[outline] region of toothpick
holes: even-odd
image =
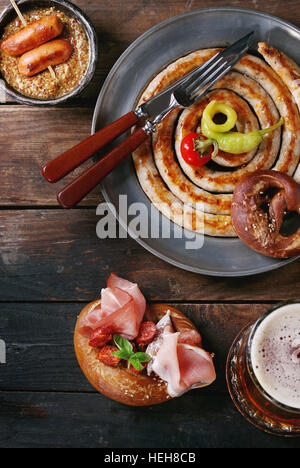
[[[16,0],[10,0],[10,1],[16,12],[23,25],[26,26],[27,24],[26,20],[25,19],[15,1]],[[52,66],[49,66],[48,69],[53,79],[56,80],[57,78],[53,69]]]
[[[27,24],[27,23],[15,1],[16,0],[10,0],[10,1],[16,12],[19,18],[25,27]]]

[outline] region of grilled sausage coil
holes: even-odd
[[[132,154],[138,178],[144,191],[154,205],[168,218],[187,229],[200,232],[206,235],[232,237],[236,235],[231,218],[231,206],[234,189],[240,180],[247,175],[259,170],[274,170],[294,176],[300,161],[300,116],[294,97],[294,90],[284,83],[274,68],[261,58],[247,53],[234,68],[214,86],[213,90],[188,109],[176,109],[166,117],[151,137]],[[260,146],[251,152],[238,155],[219,152],[213,162],[199,167],[194,167],[186,163],[181,154],[181,142],[187,134],[199,131],[199,125],[204,109],[212,99],[227,104],[234,108],[238,115],[237,130],[247,133],[258,128],[266,128],[277,123],[280,117],[284,117],[284,126],[265,136]],[[217,53],[219,49],[204,49],[192,53],[172,63],[154,78],[145,90],[140,99],[139,104],[150,98],[196,67],[204,63]]]

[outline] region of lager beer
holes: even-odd
[[[229,353],[227,363],[227,382],[230,394],[239,411],[253,424],[260,429],[277,435],[300,436],[300,300],[278,305],[259,318],[255,323],[243,329],[234,342]]]

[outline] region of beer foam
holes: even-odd
[[[251,360],[254,373],[258,381],[267,394],[278,402],[290,407],[300,409],[300,303],[286,305],[269,314],[259,325],[253,337],[251,348]]]

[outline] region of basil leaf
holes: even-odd
[[[141,363],[151,361],[151,356],[145,353],[141,352],[134,353],[132,344],[128,340],[117,334],[116,333],[113,337],[114,342],[118,349],[118,351],[113,351],[112,355],[120,358],[128,362],[128,369],[132,365],[136,370],[141,371],[145,368]]]
[[[131,343],[128,340],[117,334],[116,333],[113,337],[114,342],[115,344],[119,349],[120,350],[126,351],[128,353],[132,353],[133,351],[133,347]]]
[[[134,359],[134,357],[131,357],[129,360],[129,362],[136,370],[141,371],[144,369],[144,368],[138,359]]]
[[[120,358],[127,361],[131,357],[131,353],[126,352],[128,351],[121,350],[116,351],[112,352],[112,355]]]
[[[133,358],[138,360],[140,362],[149,362],[151,360],[151,356],[149,354],[141,352],[138,352],[133,355]]]

